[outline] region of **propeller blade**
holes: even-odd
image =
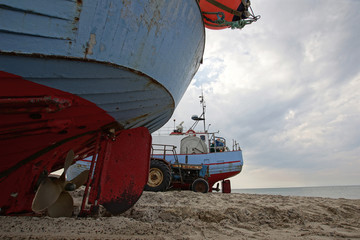
[[[89,173],[90,171],[88,170],[84,170],[86,171],[81,172],[78,176],[71,180],[71,182],[75,184],[77,189],[78,188],[80,187],[87,182]]]
[[[62,191],[62,187],[54,182],[49,178],[45,178],[38,188],[32,203],[32,209],[34,212],[38,212],[43,210],[47,208],[53,204],[58,198]]]
[[[70,150],[67,154],[64,164],[64,169],[62,174],[59,179],[64,182],[65,182],[65,176],[68,169],[72,163],[74,159],[75,155],[73,150]]]
[[[65,191],[63,191],[55,202],[55,203],[48,207],[48,215],[51,217],[70,217],[72,216],[73,208],[73,199],[69,193]]]
[[[66,172],[69,167],[72,163],[74,159],[75,155],[73,150],[70,150],[67,155],[64,165],[64,172]]]

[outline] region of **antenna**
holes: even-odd
[[[202,105],[202,113],[199,118],[197,115],[194,115],[191,117],[195,122],[191,127],[190,129],[194,129],[199,121],[203,121],[204,127],[204,132],[207,132],[206,128],[205,117],[205,113],[206,105],[203,95],[203,91],[201,96],[199,96],[201,105]]]
[[[204,128],[204,132],[206,132],[206,129],[205,116],[206,105],[203,94],[203,90],[201,93],[201,96],[199,96],[200,100],[201,105],[202,103],[202,113],[200,117],[201,119],[202,117]]]

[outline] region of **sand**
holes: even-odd
[[[0,216],[0,239],[360,239],[360,200],[338,199],[306,197],[290,197],[282,196],[232,193],[232,194],[211,193],[205,194],[188,191],[171,191],[159,193],[144,192],[139,201],[128,211],[118,216],[112,216],[103,210],[97,217],[80,218],[76,217],[69,218],[29,217]],[[80,200],[80,193],[74,193],[76,205],[74,208],[76,213]]]

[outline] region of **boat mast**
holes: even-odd
[[[199,118],[197,115],[193,115],[192,118],[195,122],[190,128],[190,129],[194,129],[197,125],[200,122],[198,121],[203,121],[204,133],[208,132],[207,131],[206,129],[205,114],[206,104],[204,98],[203,93],[203,91],[201,96],[199,96],[201,105],[202,105],[202,113]]]
[[[204,127],[204,132],[208,132],[206,130],[205,115],[206,104],[204,100],[203,91],[201,96],[199,96],[200,100],[200,102],[202,105],[202,109],[203,111],[201,116],[199,117],[202,118]]]

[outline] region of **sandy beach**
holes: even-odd
[[[144,192],[139,201],[128,211],[118,216],[112,216],[102,210],[98,217],[79,218],[75,216],[71,218],[28,217],[1,216],[0,239],[360,239],[360,200],[338,199],[306,197],[291,197],[268,195],[246,194],[234,193],[230,194],[212,193],[205,194],[188,191],[171,191],[162,193]],[[74,192],[74,199],[75,203],[74,212],[79,211],[80,197],[81,192]]]

